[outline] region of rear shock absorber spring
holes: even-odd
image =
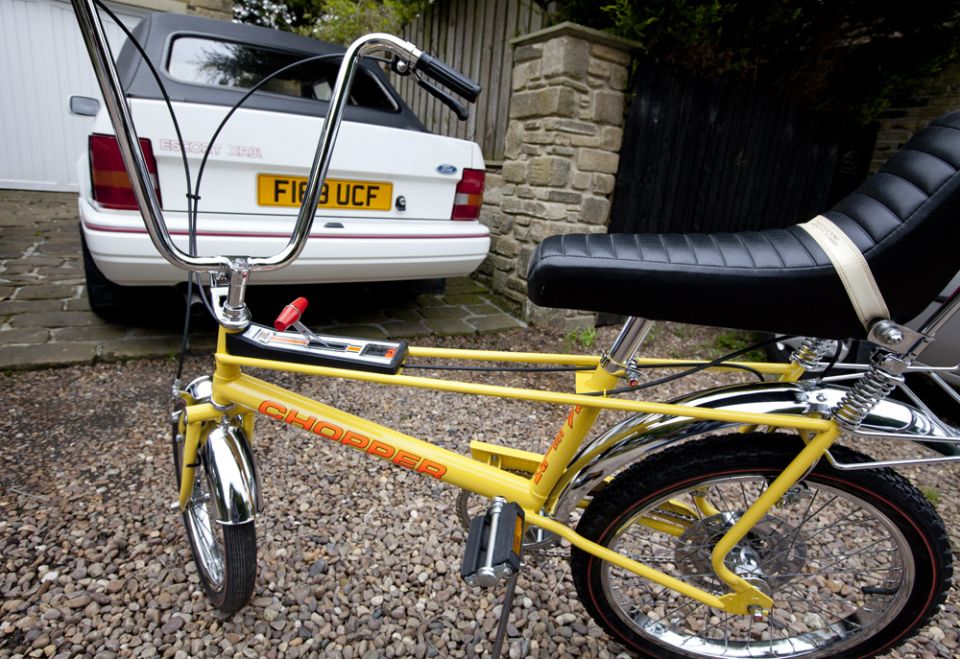
[[[834,352],[837,347],[837,342],[833,340],[829,340],[807,337],[800,346],[791,354],[791,360],[797,363],[806,370],[812,372],[818,372],[823,370],[826,366],[823,360],[825,356]]]
[[[884,399],[900,384],[904,383],[904,377],[888,366],[895,364],[899,365],[903,363],[893,358],[888,354],[876,353],[871,361],[870,369],[857,381],[833,411],[833,416],[841,425],[850,430],[855,430],[860,426],[873,408]]]

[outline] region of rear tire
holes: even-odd
[[[100,271],[92,257],[81,229],[81,243],[83,264],[88,298],[92,311],[105,320],[114,321],[121,319],[130,305],[131,295],[129,290],[111,281]]]
[[[123,325],[155,325],[175,327],[182,325],[182,297],[173,286],[122,286],[111,281],[100,271],[88,248],[81,229],[81,247],[88,300],[92,311],[106,321]]]
[[[735,657],[874,656],[903,642],[929,621],[945,598],[952,574],[952,555],[943,522],[923,495],[893,470],[836,471],[824,460],[800,483],[792,488],[726,559],[732,570],[737,560],[759,561],[759,576],[775,600],[774,608],[763,623],[713,610],[574,548],[571,553],[571,571],[582,603],[598,623],[635,653],[647,657]],[[803,447],[796,437],[768,434],[710,439],[666,450],[626,470],[593,499],[576,529],[583,536],[718,595],[728,591],[709,566],[710,549],[748,505]],[[865,459],[861,454],[837,446],[830,451],[842,462]],[[697,506],[693,492],[713,506]]]
[[[427,294],[440,295],[445,293],[447,281],[445,278],[434,278],[428,279],[413,280],[405,283],[409,286],[409,290],[415,295]]]

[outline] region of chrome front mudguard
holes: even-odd
[[[262,491],[258,470],[247,433],[252,431],[252,423],[245,424],[243,416],[227,415],[219,423],[207,423],[202,432],[198,454],[199,461],[205,466],[209,476],[210,495],[214,498],[219,524],[237,525],[252,521],[263,509]],[[210,402],[212,391],[210,378],[205,376],[191,382],[180,395],[188,405]]]
[[[245,431],[236,417],[230,417],[215,426],[210,432],[199,450],[201,460],[208,470],[211,494],[214,498],[218,514],[218,521],[222,524],[236,525],[252,521],[263,509],[262,497],[258,472],[252,451],[247,440]]]
[[[734,422],[711,421],[663,414],[634,415],[582,446],[549,498],[546,507],[558,521],[566,520],[579,503],[608,478],[624,467],[637,461],[649,452],[686,439],[725,428],[742,426]],[[774,382],[727,386],[704,391],[673,401],[678,404],[727,411],[769,414],[826,415],[841,399],[848,389],[813,381],[802,381],[794,383]],[[941,427],[922,411],[894,400],[884,400],[877,405],[864,422],[858,434],[895,433],[899,436],[914,436],[918,439],[946,436]]]

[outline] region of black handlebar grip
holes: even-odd
[[[415,68],[451,90],[469,102],[475,102],[482,90],[481,85],[428,53],[424,52],[420,57]]]

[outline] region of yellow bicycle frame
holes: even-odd
[[[834,421],[795,415],[762,414],[612,398],[604,395],[621,381],[618,375],[605,371],[598,357],[409,347],[408,357],[522,363],[545,363],[596,368],[578,373],[575,393],[526,389],[424,377],[375,373],[230,355],[225,344],[228,330],[220,328],[211,402],[186,406],[184,417],[186,429],[179,506],[184,510],[190,500],[197,450],[203,440],[202,424],[219,421],[225,414],[245,414],[245,423],[252,432],[252,412],[302,428],[322,440],[344,445],[485,497],[499,496],[522,506],[528,523],[563,538],[582,550],[707,605],[737,615],[769,610],[772,599],[729,569],[724,562],[726,555],[798,480],[822,457],[837,437],[838,429]],[[604,409],[730,422],[746,427],[792,428],[808,439],[806,447],[768,487],[715,546],[711,557],[713,568],[731,591],[719,597],[586,539],[564,524],[541,514],[542,508],[600,413]],[[243,373],[241,367],[246,367],[440,391],[549,403],[570,407],[566,420],[543,455],[481,443],[471,458],[346,412]],[[794,365],[750,363],[750,368],[786,379],[796,377]],[[637,363],[668,368],[680,364],[679,360],[637,359]],[[504,470],[519,466],[534,475],[528,478]],[[708,501],[696,501],[697,508],[710,510]],[[660,522],[650,519],[647,523],[655,527]]]

